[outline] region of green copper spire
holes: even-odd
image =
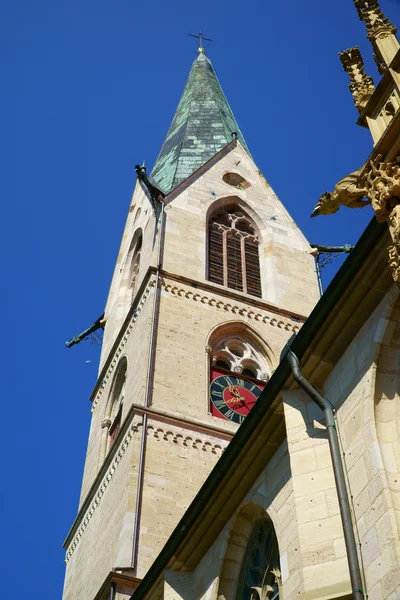
[[[167,193],[188,177],[211,158],[233,139],[232,134],[235,132],[242,145],[248,150],[242,134],[222,90],[211,63],[202,50],[193,64],[171,125],[151,174],[154,179],[163,191]]]

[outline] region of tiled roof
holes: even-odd
[[[235,132],[242,145],[247,149],[245,141],[223,92],[210,61],[204,54],[200,53],[194,62],[191,69],[174,117],[163,145],[153,168],[151,175],[163,191],[167,193],[188,177],[218,152],[233,139],[232,133]]]

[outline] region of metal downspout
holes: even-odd
[[[113,582],[111,583],[109,599],[111,600],[115,600],[116,596],[116,586],[115,582]]]
[[[341,457],[333,410],[329,402],[322,396],[318,392],[304,377],[302,373],[299,359],[287,345],[288,349],[287,357],[294,379],[307,394],[321,409],[324,413],[330,449],[340,511],[345,542],[352,590],[352,596],[353,600],[364,600],[364,595],[360,567],[351,515],[349,499],[345,479],[343,465]]]
[[[158,314],[159,302],[159,287],[160,271],[162,266],[163,248],[163,244],[165,229],[165,205],[161,202],[160,227],[158,245],[157,268],[155,286],[150,337],[147,376],[144,406],[146,409],[150,406],[153,388],[153,383],[155,356],[156,324]],[[142,504],[142,493],[144,474],[144,465],[146,445],[147,413],[144,413],[142,420],[142,431],[139,461],[135,517],[134,524],[132,554],[131,559],[131,568],[136,569],[139,538],[139,526]]]

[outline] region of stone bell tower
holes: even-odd
[[[128,598],[162,549],[172,531],[261,392],[278,363],[280,351],[286,340],[299,329],[319,297],[314,261],[309,244],[255,164],[211,64],[201,44],[175,114],[151,174],[137,166],[137,178],[105,310],[105,331],[98,380],[91,395],[92,417],[79,510],[65,542],[66,556],[65,600],[95,600]]]

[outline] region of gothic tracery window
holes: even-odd
[[[243,375],[244,376],[264,381],[268,381],[270,376],[270,370],[268,364],[259,349],[256,349],[253,344],[246,340],[243,336],[231,334],[216,343],[212,349],[212,365],[219,368]]]
[[[227,287],[256,296],[261,297],[261,289],[259,255],[258,247],[259,243],[254,225],[249,217],[240,209],[236,205],[220,209],[211,219],[209,225],[209,257],[208,261],[209,275],[209,280]]]
[[[279,555],[278,544],[273,525],[270,519],[266,518],[257,520],[254,524],[253,528],[245,553],[243,560],[239,578],[239,583],[237,591],[236,600],[278,600],[280,595],[279,591],[281,578],[279,563]]]

